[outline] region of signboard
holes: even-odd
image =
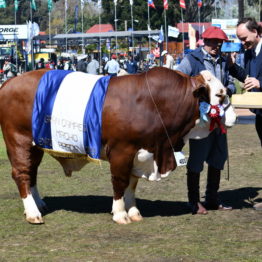
[[[231,29],[231,30],[236,28],[238,21],[238,19],[212,19],[212,26],[216,26],[222,29],[222,30]]]
[[[228,37],[230,41],[237,42],[238,42],[238,39],[236,35],[236,29],[238,21],[238,19],[212,19],[212,26],[216,26],[220,28],[225,32]]]
[[[12,40],[23,39],[27,39],[27,25],[0,25],[0,40]]]

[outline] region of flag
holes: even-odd
[[[52,12],[51,11],[53,7],[53,1],[52,0],[48,0],[48,12]]]
[[[199,8],[202,7],[202,0],[198,0],[198,6]]]
[[[98,0],[97,5],[97,6],[100,10],[102,7],[102,0]]]
[[[132,7],[133,3],[133,0],[130,0],[130,4]]]
[[[84,0],[81,0],[81,10],[83,10],[84,6]]]
[[[163,5],[165,10],[169,9],[168,8],[168,0],[163,0]]]
[[[0,8],[6,8],[6,1],[4,0],[0,0]]]
[[[31,8],[36,11],[36,5],[35,0],[30,0],[31,2]]]
[[[148,0],[148,6],[154,8],[155,8],[155,6],[153,0]]]
[[[16,13],[18,10],[19,3],[18,0],[14,0],[14,6]]]
[[[117,5],[117,0],[114,0],[114,5]]]
[[[180,0],[180,7],[184,9],[186,9],[186,7],[185,0]]]
[[[179,29],[175,27],[169,26],[168,24],[168,37],[171,37],[178,38],[179,33]]]
[[[159,34],[159,38],[158,42],[161,43],[164,41],[164,37],[163,28],[161,25],[160,33]]]

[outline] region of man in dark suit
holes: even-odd
[[[243,87],[246,91],[258,92],[262,92],[262,30],[262,26],[258,24],[254,18],[244,18],[238,22],[237,27],[237,35],[246,50],[244,56],[244,69],[235,63],[235,59],[233,55],[231,57],[232,61],[232,65],[229,70],[232,76],[233,76],[245,84]],[[255,127],[260,140],[262,146],[262,109],[255,109],[251,111],[256,114]],[[262,203],[258,203],[253,207],[258,210],[262,210]]]

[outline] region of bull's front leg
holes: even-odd
[[[138,181],[139,178],[133,175],[130,176],[129,184],[126,190],[125,191],[124,197],[125,203],[125,207],[128,212],[128,216],[131,220],[132,221],[140,221],[143,219],[140,213],[140,212],[136,206],[135,193],[136,188]]]
[[[135,155],[135,151],[132,147],[122,146],[117,145],[117,148],[111,149],[109,159],[112,178],[113,191],[114,191],[112,210],[113,216],[113,221],[119,224],[127,224],[131,222],[131,221],[125,209],[124,194],[129,184],[129,180],[131,175],[131,171],[133,166],[133,160]]]

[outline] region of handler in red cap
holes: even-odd
[[[120,69],[119,63],[116,61],[117,57],[114,53],[113,55],[112,53],[111,60],[107,62],[104,69],[106,70],[104,71],[107,71],[109,75],[116,76]]]
[[[233,208],[225,206],[219,199],[218,192],[220,181],[220,175],[221,171],[224,167],[225,162],[228,156],[227,148],[226,135],[221,133],[220,128],[215,128],[207,138],[198,140],[190,139],[189,144],[189,157],[187,167],[187,182],[189,203],[192,210],[192,214],[207,214],[207,209],[220,210],[230,210]],[[208,70],[219,79],[227,89],[229,96],[236,91],[233,81],[233,78],[229,76],[227,59],[221,56],[220,49],[223,42],[228,40],[227,36],[224,31],[217,27],[211,26],[201,35],[204,40],[204,46],[197,49],[187,55],[181,62],[176,69],[191,76],[198,75],[203,70]],[[207,162],[208,166],[207,182],[205,198],[205,202],[203,205],[200,201],[199,183],[200,179],[200,174],[203,169],[204,162]]]

